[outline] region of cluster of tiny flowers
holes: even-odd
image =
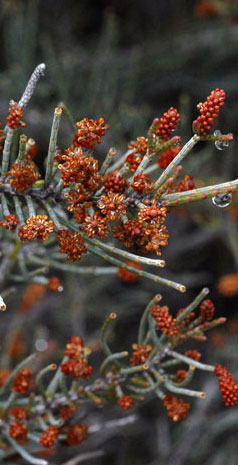
[[[148,149],[148,139],[144,137],[138,137],[135,142],[130,143],[128,146],[128,151],[130,152],[126,159],[126,161],[129,166],[129,168],[131,172],[135,172],[140,164]]]
[[[57,439],[58,436],[60,431],[58,430],[60,429],[55,426],[49,426],[46,430],[41,436],[39,440],[40,445],[45,448],[52,447]]]
[[[104,192],[109,193],[107,192],[119,193],[123,193],[128,186],[128,182],[121,175],[116,172],[112,172],[114,173],[110,173],[106,174],[103,180]]]
[[[213,303],[210,299],[205,299],[200,306],[201,316],[202,323],[203,322],[210,321],[212,320],[214,315],[215,307]]]
[[[71,232],[67,229],[63,229],[58,231],[58,233],[56,238],[58,242],[60,249],[60,253],[65,254],[67,254],[67,259],[70,260],[77,260],[81,258],[82,254],[85,254],[87,251],[87,249],[84,242],[81,238],[80,234],[77,232]]]
[[[150,178],[148,174],[144,174],[140,173],[133,177],[133,182],[131,185],[131,186],[138,194],[147,193],[151,192],[153,189],[153,182]]]
[[[63,179],[65,187],[69,186],[69,183],[80,183],[88,190],[92,191],[99,187],[102,181],[102,179],[98,172],[98,161],[94,157],[90,156],[84,156],[84,152],[82,148],[77,147],[67,149],[65,154],[61,156],[62,163],[59,164],[58,167],[61,171],[61,178]]]
[[[186,419],[189,411],[190,406],[189,404],[184,402],[183,399],[177,397],[171,394],[168,394],[163,397],[162,401],[167,410],[168,417],[175,422],[180,421],[178,420]]]
[[[195,349],[191,350],[189,350],[185,352],[185,356],[192,359],[196,361],[199,361],[201,358],[201,353],[199,352]]]
[[[10,422],[10,424],[9,433],[12,438],[16,440],[19,444],[25,444],[27,441],[27,437],[28,429],[26,424],[21,422],[17,420]]]
[[[220,109],[224,104],[225,99],[226,95],[224,90],[217,88],[213,90],[204,103],[197,104],[200,111],[200,115],[193,123],[193,128],[196,133],[202,136],[206,136],[209,132],[214,123],[214,119],[218,117]]]
[[[179,369],[181,370],[177,370],[176,375],[176,381],[179,383],[184,383],[182,382],[186,379],[187,373],[187,371],[183,369]]]
[[[134,404],[134,402],[131,396],[125,395],[124,395],[119,398],[118,403],[124,410],[127,410],[133,408]]]
[[[61,371],[66,375],[72,375],[76,379],[82,377],[86,379],[92,374],[93,367],[89,365],[87,360],[84,356],[85,351],[84,350],[84,344],[83,340],[79,337],[73,336],[67,344],[66,346],[65,355],[70,359],[61,365]]]
[[[118,275],[123,281],[128,282],[134,282],[138,280],[139,278],[139,274],[133,273],[133,272],[126,269],[123,266],[118,269]],[[127,260],[126,262],[125,260],[125,264],[133,267],[141,271],[142,267],[139,263],[137,263],[131,260]]]
[[[5,221],[0,221],[0,226],[6,229],[11,230],[16,228],[19,222],[18,218],[14,214],[10,214],[5,216]]]
[[[132,346],[133,352],[132,356],[130,360],[131,365],[134,366],[141,365],[145,363],[148,358],[150,353],[152,349],[152,346],[149,344],[145,345],[147,346],[142,345],[134,344]]]
[[[178,154],[180,152],[181,148],[181,146],[180,145],[176,145],[166,150],[159,156],[158,161],[158,165],[161,169],[165,169],[173,160]]]
[[[25,225],[20,226],[18,233],[19,236],[22,241],[32,241],[35,239],[40,239],[42,242],[48,239],[50,233],[54,233],[54,224],[52,220],[48,220],[48,215],[33,215],[28,218]]]
[[[169,309],[167,306],[163,306],[155,305],[150,310],[152,317],[154,317],[156,321],[158,330],[162,331],[162,333],[168,335],[169,337],[173,337],[173,336],[178,334],[178,331],[176,327],[176,319],[172,317],[173,316],[169,313]]]
[[[25,124],[22,120],[23,116],[23,112],[21,107],[18,106],[18,102],[12,101],[11,100],[9,110],[9,114],[7,118],[7,125],[14,130],[20,128],[18,127],[23,127],[26,125]]]
[[[235,382],[231,374],[226,368],[221,365],[217,365],[215,368],[214,373],[219,379],[219,385],[221,393],[222,393],[224,402],[226,406],[232,406],[237,404],[238,402],[238,386]]]
[[[20,370],[15,378],[15,379],[12,386],[12,390],[15,392],[21,393],[22,394],[26,393],[29,389],[32,378],[32,373],[28,368],[24,368]]]
[[[31,188],[34,183],[35,183],[37,179],[37,175],[32,165],[28,164],[13,164],[10,171],[8,173],[9,176],[13,176],[13,178],[9,181],[12,187],[13,186],[17,192],[24,192],[30,188]]]
[[[156,136],[160,138],[165,141],[166,141],[170,138],[172,133],[175,129],[178,123],[180,118],[180,114],[179,113],[175,108],[171,107],[170,107],[168,111],[164,113],[162,117],[160,118],[156,118],[153,122],[154,127],[156,128],[155,131]]]
[[[102,117],[98,119],[100,120],[96,120],[85,118],[79,122],[75,123],[78,129],[76,133],[74,139],[74,145],[78,147],[82,147],[85,149],[92,149],[97,144],[102,143],[102,138],[105,134],[105,131],[109,128],[109,124],[105,124],[105,120]]]
[[[67,433],[67,440],[68,444],[73,446],[81,443],[85,440],[87,439],[88,433],[88,426],[86,425],[77,424],[69,426]]]

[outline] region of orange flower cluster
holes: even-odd
[[[196,349],[192,350],[189,350],[185,352],[185,356],[192,359],[196,361],[198,361],[202,358],[201,357],[200,351],[199,353]]]
[[[79,233],[77,232],[70,232],[69,230],[65,229],[63,230],[59,230],[56,240],[58,241],[60,248],[60,253],[65,254],[67,254],[67,259],[70,260],[77,260],[81,258],[82,254],[84,254],[88,251]]]
[[[123,267],[120,267],[118,271],[118,275],[123,281],[128,282],[134,282],[138,280],[139,279],[139,275],[128,270]],[[125,265],[126,264],[140,270],[142,269],[142,266],[138,263],[135,262],[131,260],[129,260],[125,261]]]
[[[19,312],[22,313],[27,313],[36,303],[42,299],[46,291],[46,286],[40,283],[30,283],[26,288],[26,289],[23,295],[19,308]]]
[[[67,435],[67,440],[68,444],[73,446],[81,443],[88,438],[88,427],[87,425],[75,424],[76,425],[72,425],[68,428]]]
[[[134,404],[132,397],[131,397],[127,395],[124,395],[119,398],[118,403],[124,410],[127,410],[133,408]]]
[[[181,370],[177,370],[176,375],[176,380],[178,383],[182,383],[186,378],[187,374],[187,371],[183,369],[179,369]]]
[[[115,172],[111,173],[105,174],[102,184],[104,187],[104,192],[106,193],[110,192],[117,193],[123,193],[128,185],[128,182],[120,175]]]
[[[179,145],[175,146],[174,146],[164,151],[160,156],[158,160],[158,165],[161,169],[165,169],[177,155],[180,151],[181,150],[181,146]]]
[[[72,406],[66,405],[61,408],[59,412],[60,417],[66,422],[70,420],[73,414],[76,409],[76,406],[70,405]]]
[[[27,437],[28,429],[26,425],[27,424],[21,423],[21,422],[17,420],[10,423],[10,427],[9,432],[10,436],[20,444],[25,444],[27,441]]]
[[[7,118],[7,126],[15,130],[16,129],[20,127],[24,127],[26,125],[25,124],[22,120],[23,116],[23,112],[22,108],[18,106],[18,102],[12,101],[11,100],[9,110],[9,114]]]
[[[60,429],[54,426],[49,426],[46,430],[41,436],[39,440],[40,445],[45,448],[52,447],[57,439],[58,436],[60,431],[58,430]]]
[[[155,318],[157,325],[157,329],[162,331],[162,333],[168,335],[169,337],[173,337],[173,336],[178,334],[178,331],[176,327],[176,318],[173,318],[171,314],[170,316],[169,309],[167,306],[162,306],[156,305],[152,307],[151,307],[150,311],[151,315]]]
[[[148,344],[145,347],[144,345],[132,344],[133,354],[130,360],[131,365],[134,366],[140,365],[145,363],[149,356],[150,351],[152,350],[152,346]]]
[[[62,372],[66,375],[68,374],[72,375],[76,379],[82,377],[86,379],[92,374],[93,367],[89,365],[87,360],[84,356],[84,344],[83,340],[79,337],[73,336],[67,344],[66,346],[65,355],[70,359],[62,364],[61,368]]]
[[[2,387],[8,379],[11,373],[9,369],[5,368],[2,368],[0,371],[0,387]]]
[[[62,284],[61,286],[60,281],[58,277],[56,276],[54,276],[50,278],[49,281],[47,288],[52,291],[55,292],[61,292],[63,289]]]
[[[99,120],[96,120],[85,118],[76,124],[78,129],[75,134],[74,141],[74,145],[78,147],[82,147],[85,149],[92,149],[97,144],[102,143],[102,138],[105,134],[105,132],[110,126],[106,124],[104,118],[99,118]]]
[[[26,393],[29,389],[32,378],[32,373],[28,368],[24,368],[20,370],[15,378],[15,379],[12,386],[12,390],[15,392],[21,393],[22,394]]]
[[[155,225],[159,227],[160,225],[164,223],[166,217],[167,209],[164,207],[160,208],[156,206],[156,201],[153,201],[151,206],[145,206],[141,207],[139,212],[138,215],[138,219],[140,223],[147,223],[151,225]]]
[[[32,165],[28,164],[13,164],[11,167],[11,171],[7,172],[9,176],[13,176],[15,177],[9,180],[10,184],[14,187],[16,191],[23,192],[24,192],[30,188],[31,188],[34,183],[35,183],[37,179],[37,175]]]
[[[5,216],[5,221],[0,221],[0,226],[1,226],[6,229],[11,230],[16,228],[19,222],[18,218],[13,214],[10,214]]]
[[[182,399],[170,394],[164,396],[162,401],[167,410],[168,417],[175,422],[180,421],[178,420],[186,419],[187,417],[190,406],[189,404],[184,402],[183,399]]]
[[[143,193],[148,193],[152,191],[153,189],[153,182],[149,176],[150,175],[146,174],[139,173],[133,178],[133,182],[131,185],[132,188],[140,195]]]
[[[128,220],[126,223],[118,225],[112,228],[114,237],[118,239],[121,242],[128,248],[138,247],[141,253],[155,252],[159,257],[161,254],[160,247],[167,245],[168,237],[169,237],[168,232],[165,226],[156,222],[150,225],[145,225],[138,221],[134,220]],[[143,210],[140,217],[143,218]],[[160,220],[164,221],[163,215]],[[151,210],[149,212],[151,215]],[[147,212],[145,210],[145,215]]]
[[[82,226],[88,237],[93,237],[98,234],[98,237],[102,238],[107,236],[109,231],[108,225],[105,217],[103,217],[97,210],[93,215],[93,217],[89,216],[91,215],[86,215],[84,220]]]
[[[180,115],[176,108],[170,107],[168,111],[164,113],[162,117],[161,118],[157,118],[153,121],[153,125],[155,129],[155,133],[157,137],[161,138],[162,140],[166,141],[170,138],[178,123],[180,118]]]
[[[177,187],[176,185],[175,191],[178,192],[182,192],[194,189],[195,187],[193,176],[187,175],[186,175],[183,180],[182,179]]]
[[[219,385],[221,392],[223,396],[224,402],[226,406],[232,406],[237,404],[238,402],[238,386],[235,382],[231,374],[226,368],[221,365],[217,365],[215,368],[214,373],[219,379]]]
[[[205,299],[200,306],[201,316],[201,318],[202,322],[210,321],[212,320],[214,315],[215,307],[213,303],[210,299]]]
[[[131,172],[135,172],[142,160],[148,149],[148,139],[144,137],[138,137],[135,142],[131,143],[128,145],[128,149],[131,153],[127,156],[126,161],[128,163]]]
[[[26,221],[26,225],[22,225],[19,229],[18,234],[22,241],[32,241],[35,239],[39,239],[43,242],[48,238],[50,233],[54,232],[54,224],[52,220],[48,220],[48,215],[34,215],[29,217]]]
[[[102,179],[98,172],[99,167],[98,162],[94,157],[90,156],[84,156],[84,151],[80,148],[69,148],[66,152],[61,158],[64,163],[60,163],[58,167],[61,171],[61,177],[63,180],[65,186],[69,186],[69,183],[81,183],[85,189],[92,191],[96,189],[100,184]]]
[[[19,420],[20,419],[27,419],[28,417],[28,413],[26,409],[27,408],[20,407],[16,407],[14,408],[10,411],[10,415],[11,413],[15,418]]]
[[[102,214],[109,220],[113,221],[119,219],[121,215],[125,215],[127,206],[125,202],[125,196],[122,194],[116,194],[112,192],[108,192],[108,194],[106,195],[102,195],[100,199],[97,203],[97,207],[101,210]]]
[[[224,104],[225,99],[226,95],[224,90],[217,88],[211,92],[207,99],[204,103],[197,104],[200,111],[200,116],[193,122],[193,126],[194,132],[202,136],[204,136],[208,134],[210,130],[214,123],[214,119],[218,117],[220,109]]]

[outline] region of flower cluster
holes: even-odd
[[[214,123],[214,119],[218,117],[220,109],[224,104],[225,99],[226,95],[224,90],[217,88],[213,90],[204,103],[198,103],[198,107],[200,111],[200,115],[193,123],[193,127],[195,132],[200,135],[203,136],[207,135]]]
[[[88,362],[84,355],[85,353],[84,347],[84,343],[82,339],[78,337],[72,337],[70,341],[66,345],[65,355],[70,359],[63,363],[61,367],[62,372],[66,375],[72,375],[74,379],[84,378],[86,379],[92,374],[93,368],[92,366],[88,365]]]
[[[26,125],[25,124],[22,120],[23,116],[23,112],[21,107],[18,104],[18,102],[12,101],[11,100],[9,110],[9,114],[7,118],[7,123],[8,127],[14,129],[14,130],[20,128],[18,127],[23,127]]]
[[[58,231],[57,238],[56,238],[58,242],[60,249],[60,253],[65,254],[67,254],[67,259],[70,260],[76,260],[81,258],[82,254],[85,254],[87,251],[87,249],[84,242],[81,238],[79,233],[77,232],[71,232],[67,229],[63,229]]]
[[[150,309],[151,315],[155,318],[157,325],[157,329],[162,331],[162,333],[168,335],[169,337],[173,337],[174,335],[178,334],[178,331],[176,327],[176,319],[172,317],[169,312],[169,308],[166,306],[155,305]]]
[[[25,225],[20,226],[18,233],[19,236],[22,241],[32,241],[36,239],[40,239],[43,243],[49,237],[50,233],[54,233],[54,224],[52,220],[48,220],[48,215],[33,215],[28,218]]]
[[[183,399],[177,397],[171,394],[167,394],[169,395],[164,396],[162,400],[164,405],[167,410],[168,417],[174,421],[175,422],[180,421],[178,420],[186,419],[190,408],[189,404],[183,401]]]
[[[32,187],[32,185],[36,182],[37,178],[37,174],[32,165],[28,164],[21,164],[17,163],[12,165],[11,170],[8,174],[14,177],[9,181],[11,186],[14,187],[15,190],[19,192],[24,192]]]
[[[22,394],[26,393],[29,389],[32,378],[32,373],[28,368],[24,368],[20,370],[15,378],[15,379],[12,386],[12,390],[15,392],[21,393]]]
[[[215,368],[214,373],[219,379],[219,385],[221,392],[223,396],[224,402],[226,406],[232,406],[237,404],[238,402],[238,384],[236,384],[231,374],[226,368],[221,365],[217,365]]]
[[[110,127],[105,122],[104,118],[99,118],[99,120],[96,120],[85,118],[76,124],[78,129],[75,134],[74,141],[74,145],[77,147],[82,147],[85,149],[92,149],[97,144],[102,143],[102,138],[105,134],[105,131]]]

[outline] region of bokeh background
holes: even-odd
[[[172,105],[181,112],[181,121],[177,132],[185,143],[191,135],[191,124],[197,113],[196,104],[205,99],[212,89],[219,87],[225,89],[228,98],[214,129],[234,133],[234,143],[226,150],[218,151],[213,144],[200,144],[184,163],[184,172],[193,176],[198,186],[235,179],[238,175],[237,150],[238,124],[237,86],[238,68],[238,0],[133,0],[92,1],[83,0],[0,0],[0,120],[4,121],[10,99],[18,100],[35,65],[45,61],[47,69],[25,113],[26,133],[37,141],[38,149],[36,162],[44,171],[44,159],[47,149],[53,112],[59,102],[63,101],[71,111],[75,119],[104,117],[111,127],[97,151],[97,157],[102,160],[109,147],[116,146],[119,154],[124,152],[129,142],[145,134],[154,117],[160,116]],[[61,354],[63,345],[72,334],[79,334],[87,339],[96,350],[93,359],[96,365],[102,357],[97,345],[98,331],[105,316],[112,311],[118,312],[118,320],[111,342],[113,349],[127,349],[136,339],[139,317],[145,305],[155,293],[161,292],[165,303],[175,312],[190,302],[203,286],[209,286],[218,316],[227,316],[229,321],[223,329],[211,331],[208,342],[192,344],[203,353],[203,360],[209,363],[224,363],[238,377],[238,370],[236,349],[238,340],[238,205],[237,196],[233,196],[233,201],[226,209],[217,208],[209,201],[199,202],[191,206],[175,209],[170,213],[167,224],[170,234],[169,244],[163,254],[168,266],[160,273],[187,285],[189,291],[183,295],[143,280],[133,283],[125,283],[116,276],[79,278],[71,275],[58,274],[65,291],[59,294],[47,293],[37,299],[24,321],[19,322],[18,312],[26,288],[19,286],[17,296],[10,296],[8,313],[2,317],[1,335],[7,332],[8,357],[16,361],[30,351],[40,339],[46,340],[46,350],[42,356],[47,360]],[[94,435],[74,453],[100,448],[104,455],[86,463],[102,465],[236,465],[238,453],[238,409],[226,410],[222,403],[216,380],[203,374],[195,378],[194,386],[205,389],[208,395],[205,401],[194,402],[189,419],[183,423],[174,425],[168,420],[159,400],[151,398],[132,413],[131,424],[123,428],[101,428],[100,434]],[[87,417],[90,424],[124,416],[119,407],[108,406],[103,410],[91,410]],[[71,142],[71,132],[66,120],[61,123],[58,144],[65,149]],[[72,450],[63,449],[50,463],[64,464],[72,455]],[[19,342],[12,354],[11,341]],[[17,457],[14,463],[22,463]]]

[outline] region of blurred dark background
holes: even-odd
[[[225,151],[218,151],[213,144],[200,144],[184,163],[184,173],[193,175],[198,186],[235,179],[238,175],[237,150],[238,122],[237,88],[238,66],[238,0],[201,1],[183,0],[117,0],[111,1],[67,0],[0,0],[0,118],[3,124],[10,99],[18,100],[34,67],[41,62],[46,62],[47,69],[25,113],[27,135],[35,139],[38,146],[37,162],[43,169],[43,160],[46,153],[54,107],[61,101],[66,104],[77,121],[84,117],[95,118],[103,115],[112,128],[96,152],[101,161],[110,146],[116,146],[122,154],[131,140],[146,134],[147,129],[154,117],[160,116],[172,105],[181,112],[181,121],[177,131],[184,143],[192,136],[191,125],[197,113],[196,104],[201,101],[216,87],[224,88],[227,94],[226,103],[214,128],[234,135],[234,143]],[[216,208],[210,200],[171,211],[167,224],[170,234],[169,245],[163,254],[168,264],[161,274],[188,285],[188,293],[182,295],[142,280],[133,284],[121,282],[118,277],[79,278],[60,275],[64,288],[63,295],[48,295],[35,306],[25,322],[25,340],[28,347],[33,344],[30,338],[34,327],[35,338],[42,334],[57,347],[61,347],[77,327],[78,333],[93,341],[104,318],[110,311],[116,311],[119,317],[111,343],[115,349],[127,349],[135,340],[139,317],[145,305],[155,293],[161,292],[165,303],[175,312],[190,302],[203,286],[209,286],[219,315],[229,316],[231,323],[226,328],[211,332],[210,343],[193,346],[203,352],[204,359],[210,363],[225,362],[238,377],[237,359],[234,355],[234,348],[237,343],[238,249],[237,226],[238,214],[237,195],[226,209]],[[216,381],[200,375],[195,379],[195,388],[207,388],[208,400],[194,403],[190,419],[182,425],[171,425],[159,402],[153,399],[141,406],[136,422],[122,430],[104,431],[101,438],[92,439],[80,449],[101,448],[106,452],[103,457],[89,463],[103,465],[208,465],[237,465],[238,449],[237,445],[238,419],[237,409],[227,412],[221,403]],[[105,411],[91,412],[90,421],[120,417],[122,411],[108,407]],[[71,143],[72,136],[67,121],[61,121],[59,144],[64,149]],[[3,332],[18,307],[21,297],[13,297],[11,309],[4,319]],[[72,452],[63,450],[58,458],[62,464]],[[24,291],[20,286],[19,295]]]

